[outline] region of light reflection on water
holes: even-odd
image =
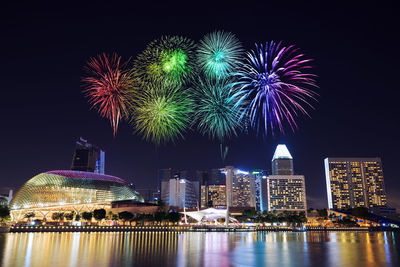
[[[400,266],[400,234],[388,232],[318,232],[296,233],[287,232],[209,233],[188,232],[184,233],[168,232],[111,232],[109,233],[16,233],[0,234],[0,266],[7,266],[182,266],[322,266]]]

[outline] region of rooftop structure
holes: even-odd
[[[282,144],[278,144],[276,148],[275,152],[272,159],[272,174],[275,175],[290,175],[294,174],[293,165],[293,159],[289,151],[286,146],[286,145]]]

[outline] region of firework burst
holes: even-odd
[[[244,51],[240,42],[235,35],[229,32],[220,31],[216,31],[204,36],[197,48],[197,61],[200,67],[207,76],[211,78],[220,77],[225,77],[236,69],[243,56]]]
[[[272,41],[264,45],[256,46],[256,49],[247,54],[247,62],[243,65],[239,75],[239,81],[238,83],[245,92],[249,105],[246,110],[246,114],[252,127],[259,131],[264,126],[264,133],[267,134],[269,129],[273,133],[277,126],[281,132],[284,132],[283,125],[287,121],[293,132],[297,125],[295,119],[302,114],[309,115],[304,106],[308,106],[312,107],[308,100],[311,99],[315,100],[315,94],[310,88],[317,86],[315,80],[315,75],[308,72],[311,67],[309,64],[312,59],[305,59],[303,54],[299,53],[297,48],[293,46],[283,47],[279,44]]]
[[[87,63],[85,69],[89,75],[82,79],[85,88],[84,92],[89,99],[91,106],[97,110],[101,116],[110,120],[111,126],[113,129],[113,135],[115,136],[118,129],[119,121],[124,117],[128,115],[129,89],[132,82],[130,76],[123,70],[120,57],[115,53],[108,55],[104,53],[92,58]]]
[[[159,83],[163,83],[167,86],[179,86],[187,84],[193,77],[195,73],[195,43],[191,40],[187,38],[178,36],[165,36],[150,43],[142,53],[138,55],[137,59],[134,62],[132,73],[136,80],[143,84],[155,82]]]
[[[143,136],[143,138],[156,144],[165,143],[169,141],[173,141],[179,137],[183,137],[183,133],[188,127],[191,118],[190,117],[192,109],[192,101],[188,93],[189,90],[182,91],[175,87],[167,87],[163,84],[155,83],[148,84],[147,90],[144,90],[136,100],[133,110],[132,123],[137,132]]]
[[[240,90],[231,79],[218,79],[214,80],[199,81],[195,86],[194,94],[196,101],[195,110],[194,112],[199,131],[204,135],[208,135],[212,139],[217,138],[223,143],[224,139],[237,134],[237,130],[241,127],[241,117],[243,113],[243,91]]]

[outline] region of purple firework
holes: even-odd
[[[317,87],[315,80],[315,75],[308,72],[311,67],[309,63],[312,59],[305,59],[303,54],[299,53],[297,48],[293,45],[286,47],[281,47],[281,42],[277,43],[272,41],[264,45],[256,45],[256,49],[247,54],[247,60],[243,65],[239,74],[239,83],[245,92],[245,97],[249,104],[246,110],[246,115],[252,127],[259,131],[261,125],[264,129],[267,135],[269,127],[272,134],[277,126],[281,132],[284,132],[283,125],[286,121],[294,132],[297,127],[295,120],[300,114],[309,115],[303,106],[306,105],[312,107],[308,100],[313,99],[316,94],[309,88]]]

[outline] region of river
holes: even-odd
[[[105,266],[282,266],[400,266],[400,233],[384,232],[309,232],[305,233],[285,232],[241,232],[237,233],[211,232],[206,233],[194,232],[94,232],[90,233],[12,233],[0,234],[0,260],[1,266]]]

